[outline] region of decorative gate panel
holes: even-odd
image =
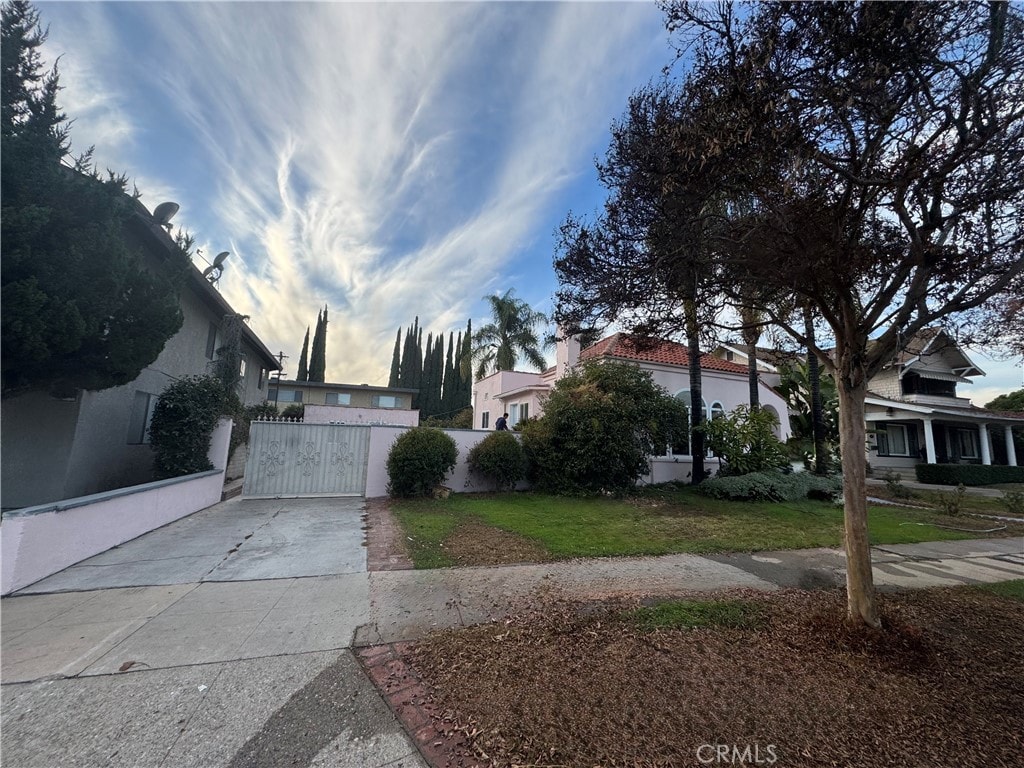
[[[248,457],[243,486],[243,495],[252,496],[363,495],[365,488],[370,426],[358,426],[285,422],[252,422]]]

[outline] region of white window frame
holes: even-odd
[[[890,424],[884,426],[883,433],[878,436],[878,453],[880,456],[903,457],[910,457],[910,443],[908,426],[903,424]],[[893,450],[893,440],[891,436],[896,430],[901,430],[904,449],[904,452],[897,452]],[[884,440],[884,453],[882,450]]]
[[[958,445],[960,453],[960,457],[964,459],[979,459],[980,455],[978,434],[976,430],[959,428],[957,434]],[[967,437],[972,453],[968,453],[964,451],[964,438]]]
[[[401,397],[393,395],[373,395],[371,403],[372,407],[386,409],[398,409],[402,407]],[[392,404],[384,404],[385,400]]]

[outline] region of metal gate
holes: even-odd
[[[251,424],[249,451],[243,485],[243,495],[251,497],[302,496],[328,495],[333,496],[364,495],[370,431],[370,426],[311,424],[295,422],[256,422]]]

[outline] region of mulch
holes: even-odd
[[[622,618],[628,603],[579,604],[556,602],[500,622],[438,633],[420,642],[360,651],[368,671],[434,766],[697,766],[728,751],[728,763],[791,766],[1018,766],[1024,753],[1024,604],[971,589],[942,589],[880,595],[885,631],[849,628],[843,620],[845,595],[839,592],[732,593],[764,606],[765,623],[754,629],[703,628],[643,630]]]

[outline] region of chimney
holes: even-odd
[[[567,373],[579,363],[580,354],[580,343],[578,337],[574,336],[567,336],[559,327],[557,331],[556,354],[556,367],[555,380],[561,379]]]

